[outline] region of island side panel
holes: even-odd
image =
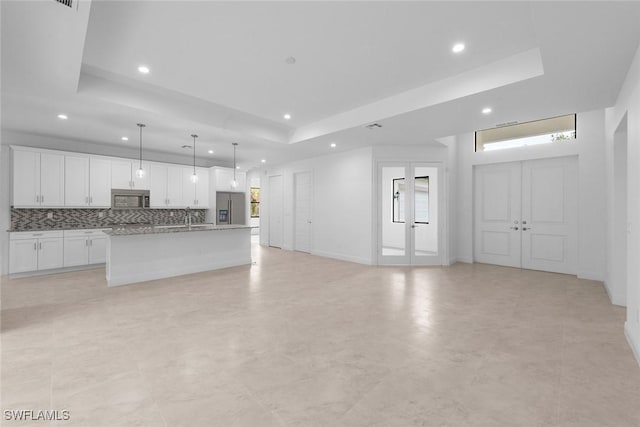
[[[107,248],[107,278],[108,286],[117,286],[205,271],[250,264],[251,258],[250,228],[223,230],[149,234],[110,236]]]

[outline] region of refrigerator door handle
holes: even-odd
[[[228,201],[228,224],[231,224],[232,222],[232,202],[230,198]]]

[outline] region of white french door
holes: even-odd
[[[571,157],[479,166],[475,167],[475,213],[474,236],[474,258],[476,262],[571,274],[577,274],[577,158]]]
[[[378,263],[384,265],[442,265],[441,234],[440,230],[441,206],[439,196],[442,192],[441,167],[437,164],[385,162],[378,165],[378,206]]]

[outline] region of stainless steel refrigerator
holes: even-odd
[[[217,224],[246,224],[245,199],[245,193],[225,192],[216,192],[216,218]]]

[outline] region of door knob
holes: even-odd
[[[510,229],[512,229],[516,231],[519,230],[519,227],[515,226],[516,227],[510,227]]]
[[[414,223],[413,225],[412,223],[411,228],[416,228],[417,227]]]
[[[523,226],[523,231],[529,230],[532,228],[528,227],[530,228],[524,227]]]

